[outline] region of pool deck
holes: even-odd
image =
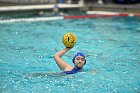
[[[119,16],[129,16],[133,17],[134,16],[139,16],[140,18],[140,4],[128,5],[123,5],[103,4],[102,5],[94,4],[82,5],[76,4],[58,4],[59,8],[61,9],[65,9],[69,10],[74,9],[78,9],[86,11],[87,12],[83,15],[65,15],[48,17],[48,16],[43,17],[29,18],[18,18],[8,19],[4,19],[0,20],[0,23],[4,23],[19,22],[26,21],[30,22],[35,21],[47,21],[52,20],[69,19],[73,19],[90,18],[106,17]],[[9,5],[3,6],[5,5],[0,6],[0,13],[2,14],[6,14],[2,12],[10,13],[10,15],[12,11],[12,14],[16,13],[17,15],[17,11],[19,11],[23,12],[22,14],[24,13],[23,11],[27,12],[27,11],[31,12],[29,11],[35,11],[35,12],[39,10],[39,11],[52,10],[54,5],[55,4],[47,4],[43,5]]]
[[[86,5],[91,8],[93,10],[106,11],[120,12],[124,12],[135,13],[140,13],[140,4],[100,4],[102,5],[98,4],[93,4],[95,5],[91,4]]]
[[[132,13],[139,13],[140,15],[140,4],[88,4],[84,5],[76,4],[57,4],[60,9],[80,9],[86,11],[104,11],[117,12]],[[32,5],[18,5],[12,4],[8,5],[10,4],[5,5],[7,4],[3,5],[5,4],[0,4],[0,12],[4,12],[19,11],[35,11],[40,10],[38,11],[43,10],[52,10],[55,4],[48,4]]]
[[[1,6],[0,8],[0,12],[13,11],[22,11],[35,10],[46,10],[53,9],[53,8],[55,4],[46,4],[44,5],[23,5],[9,6]],[[60,9],[71,9],[80,8],[84,7],[84,5],[74,4],[57,4]]]
[[[106,10],[115,11],[124,11],[122,12],[127,11],[131,10],[129,11],[132,12],[134,11],[135,13],[135,11],[140,13],[140,4],[88,4],[84,5],[74,4],[58,4],[59,8],[62,9],[70,9],[81,8],[85,8],[85,9],[89,8],[87,9],[92,8],[94,10],[99,10],[103,11],[101,10],[108,11]],[[50,4],[34,5],[23,5],[7,4],[0,4],[0,12],[11,11],[21,11],[36,10],[41,10],[41,9],[43,10],[52,9],[54,5],[55,4]]]

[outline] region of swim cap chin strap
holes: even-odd
[[[84,65],[85,63],[86,65],[86,61],[85,56],[83,53],[79,52],[74,56],[74,58],[72,60],[75,65],[75,63],[74,62],[76,57],[79,56],[80,56],[84,57],[85,61]]]

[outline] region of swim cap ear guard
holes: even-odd
[[[72,60],[73,63],[76,64],[74,62],[76,57],[79,56],[80,56],[84,57],[85,61],[84,66],[86,63],[85,55],[83,53],[79,52],[78,52],[74,57]]]

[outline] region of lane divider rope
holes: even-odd
[[[43,17],[29,18],[18,18],[6,19],[2,19],[1,18],[0,23],[6,23],[21,22],[28,22],[43,21],[48,21],[55,20],[70,19],[77,19],[92,18],[101,18],[99,17],[103,18],[106,17],[121,16],[125,16],[123,17],[127,16],[131,16],[130,17],[136,16],[140,17],[140,13],[134,13],[136,14],[128,13],[121,13],[117,12],[119,13],[115,12],[111,12],[99,11],[87,11],[87,14],[86,15],[82,15],[68,16],[63,16],[49,17]]]

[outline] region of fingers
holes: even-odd
[[[66,47],[67,50],[69,50],[73,48],[74,47]]]

